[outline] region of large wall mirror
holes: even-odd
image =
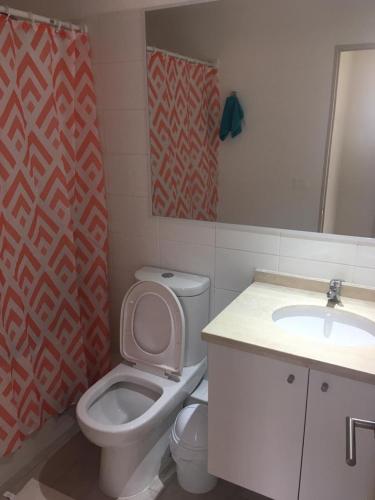
[[[150,151],[153,214],[157,215],[251,225],[371,237],[375,236],[375,46],[364,43],[360,19],[354,21],[350,15],[341,15],[340,2],[269,2],[242,0],[220,0],[212,2],[148,11],[146,17]]]

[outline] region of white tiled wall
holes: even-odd
[[[107,180],[108,202],[110,214],[110,256],[111,320],[114,339],[118,338],[118,318],[123,295],[133,280],[134,271],[143,264],[154,265],[210,276],[212,281],[211,314],[217,314],[251,282],[255,267],[329,279],[335,277],[375,287],[375,240],[333,236],[308,233],[159,218],[153,218],[150,214],[147,139],[147,121],[145,79],[145,45],[143,13],[135,10],[88,19],[93,48],[94,67],[97,85],[100,127],[105,153],[104,158]]]

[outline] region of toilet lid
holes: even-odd
[[[164,372],[181,374],[183,366],[185,331],[185,323],[183,311],[180,303],[173,291],[164,285],[149,281],[141,281],[134,284],[127,293],[122,304],[120,324],[120,348],[123,358],[133,363],[139,363],[160,369]]]

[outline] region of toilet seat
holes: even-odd
[[[181,375],[183,367],[185,336],[185,323],[184,314],[180,302],[172,290],[162,284],[150,281],[141,281],[136,283],[130,288],[123,301],[121,310],[120,325],[120,352],[124,359],[141,368],[142,365],[161,372],[165,375]]]

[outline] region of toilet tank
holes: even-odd
[[[135,272],[136,281],[153,281],[164,285],[172,289],[180,301],[185,317],[185,343],[184,366],[191,366],[200,362],[206,355],[206,344],[201,338],[201,333],[203,329],[209,322],[209,299],[210,279],[206,277],[164,269],[151,267],[144,267]]]

